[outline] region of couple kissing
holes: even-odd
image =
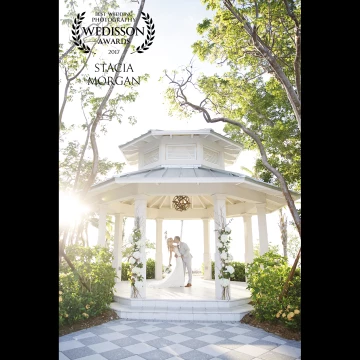
[[[179,287],[184,287],[185,279],[185,275],[186,269],[188,272],[188,281],[185,287],[192,287],[192,257],[189,246],[186,243],[182,242],[179,236],[175,236],[174,238],[167,238],[167,246],[169,253],[169,268],[171,268],[171,272],[166,275],[164,279],[159,282],[154,283],[152,287],[160,288]],[[175,266],[172,266],[171,262],[173,258],[174,253]]]

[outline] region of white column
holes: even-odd
[[[245,215],[243,216],[244,228],[245,249],[245,263],[247,264],[252,262],[254,258],[253,245],[252,223],[252,219],[251,215]]]
[[[115,216],[115,220],[114,241],[114,247],[113,254],[114,258],[113,262],[113,266],[116,270],[116,275],[117,273],[118,278],[116,278],[116,282],[120,282],[121,280],[122,255],[122,251],[123,241],[122,237],[123,229],[123,214],[116,213]]]
[[[106,223],[107,209],[107,205],[103,204],[104,205],[100,205],[99,217],[98,234],[98,238],[97,245],[102,246],[104,247],[106,244]]]
[[[139,222],[141,234],[141,238],[145,244],[146,238],[146,223],[147,201],[147,197],[144,195],[137,195],[135,198],[135,214],[134,223],[138,217]],[[141,269],[141,274],[143,278],[143,282],[137,286],[141,298],[146,298],[146,258],[145,245],[143,245],[140,250],[141,256],[140,258],[144,268]]]
[[[266,215],[265,204],[256,204],[258,220],[259,237],[260,249],[260,255],[262,255],[267,252],[269,248],[268,243],[267,223],[266,219]]]
[[[204,279],[207,280],[212,280],[211,267],[210,244],[210,220],[208,219],[203,219],[203,223],[204,251],[203,257],[204,267]]]
[[[155,266],[155,279],[157,280],[161,280],[162,278],[162,267],[163,263],[162,254],[162,239],[163,219],[156,219],[156,245]]]
[[[222,287],[219,281],[219,271],[221,262],[218,248],[216,246],[216,242],[219,234],[217,230],[226,224],[226,196],[221,194],[213,194],[214,208],[214,216],[215,238],[215,295],[217,300],[221,300],[222,296]],[[230,293],[230,284],[229,286],[229,295]]]

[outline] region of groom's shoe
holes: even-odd
[[[184,287],[191,287],[193,285],[189,283]]]

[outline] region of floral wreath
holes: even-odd
[[[141,269],[143,268],[143,264],[141,261],[141,250],[145,243],[142,239],[140,227],[138,218],[136,218],[135,223],[132,234],[130,234],[129,239],[129,243],[132,244],[132,250],[131,254],[128,259],[128,261],[130,264],[129,280],[131,285],[131,298],[136,298],[141,297],[140,294],[139,289],[142,285],[143,280],[143,276],[141,274]]]
[[[229,252],[229,248],[231,240],[230,233],[231,235],[231,230],[228,226],[224,226],[217,230],[219,235],[216,244],[216,248],[217,246],[220,256],[220,263],[219,276],[220,284],[222,287],[222,300],[230,300],[230,291],[229,293],[230,278],[234,276],[234,267],[228,264],[233,260],[233,256]]]

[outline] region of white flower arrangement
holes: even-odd
[[[229,288],[230,282],[230,278],[234,276],[234,268],[230,265],[227,264],[232,261],[233,257],[229,252],[228,253],[231,239],[230,235],[232,230],[227,226],[222,226],[218,231],[218,240],[216,243],[220,256],[221,263],[219,271],[219,280],[222,287],[222,300],[230,300]]]
[[[144,246],[144,242],[141,238],[141,233],[139,223],[139,219],[135,219],[135,225],[132,233],[129,237],[129,241],[132,245],[132,254],[130,255],[128,260],[130,264],[130,275],[129,280],[131,284],[131,297],[136,298],[140,296],[139,289],[142,285],[143,280],[143,276],[141,274],[141,269],[143,268],[143,264],[141,261],[141,247]]]

